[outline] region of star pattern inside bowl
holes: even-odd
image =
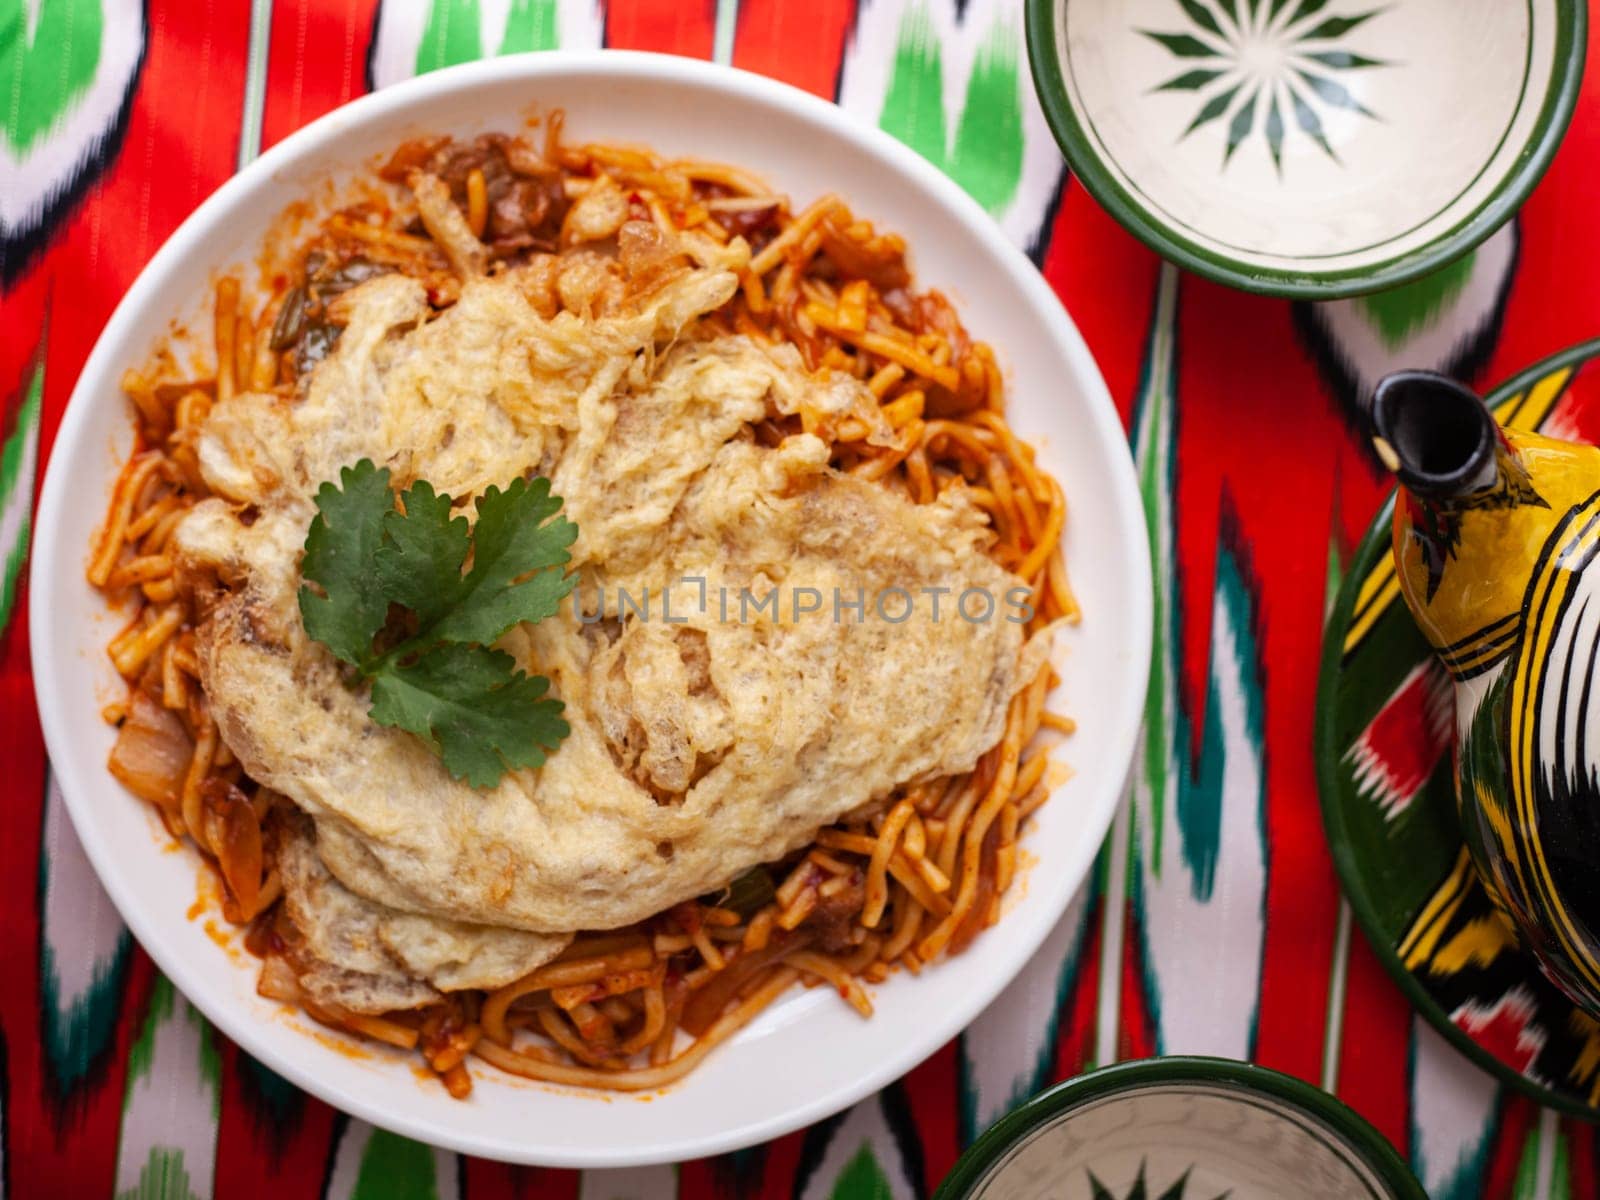
[[[1179,141],[1201,128],[1222,122],[1226,137],[1222,163],[1224,169],[1242,144],[1253,136],[1261,137],[1281,177],[1285,142],[1292,130],[1315,143],[1332,161],[1341,162],[1327,134],[1326,115],[1339,109],[1378,119],[1342,79],[1351,73],[1396,65],[1349,49],[1345,39],[1387,11],[1379,7],[1349,14],[1329,13],[1330,0],[1175,0],[1187,27],[1177,31],[1137,30],[1163,47],[1186,68],[1152,88],[1152,92],[1192,93],[1198,106]]]

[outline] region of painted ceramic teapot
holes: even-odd
[[[1393,552],[1405,600],[1455,685],[1457,794],[1466,841],[1488,890],[1551,978],[1580,1005],[1600,1016],[1600,450],[1499,427],[1478,395],[1441,376],[1409,371],[1386,379],[1377,387],[1372,410],[1376,450],[1400,481],[1393,529]]]

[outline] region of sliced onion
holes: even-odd
[[[132,694],[126,717],[108,762],[112,774],[136,795],[171,813],[178,813],[182,786],[193,752],[193,743],[176,713],[163,707],[139,689]]]
[[[740,989],[762,969],[785,955],[810,943],[814,937],[808,930],[791,933],[777,933],[762,950],[743,953],[691,995],[679,1021],[680,1026],[694,1037],[701,1037],[714,1024]]]
[[[282,955],[273,954],[264,958],[258,979],[257,993],[266,998],[298,1005],[303,997],[295,970]]]
[[[653,275],[677,258],[680,252],[675,240],[668,237],[653,221],[628,220],[620,228],[618,235],[619,260],[629,277],[636,280]]]
[[[207,817],[209,841],[229,890],[240,907],[242,920],[250,920],[258,910],[264,870],[263,838],[258,819],[250,803],[236,786],[221,779],[211,779],[204,785],[203,796]]]

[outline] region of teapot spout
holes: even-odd
[[[1504,651],[1514,639],[1525,587],[1540,549],[1564,509],[1550,506],[1544,493],[1586,495],[1595,452],[1515,430],[1501,430],[1483,399],[1465,386],[1432,372],[1408,371],[1388,376],[1377,386],[1370,411],[1374,448],[1400,483],[1393,528],[1394,557],[1402,593],[1425,634],[1456,677],[1482,666],[1490,649]],[[1489,633],[1495,635],[1480,655],[1478,642]]]
[[[1472,390],[1440,374],[1423,371],[1407,371],[1392,374],[1380,382],[1373,397],[1371,412],[1374,447],[1380,458],[1411,494],[1434,500],[1455,498],[1484,489],[1493,483],[1496,469],[1497,427],[1483,400]]]

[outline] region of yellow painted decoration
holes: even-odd
[[[1570,367],[1557,370],[1539,380],[1534,386],[1505,400],[1494,409],[1494,418],[1506,432],[1538,430],[1564,393],[1574,371]],[[1400,595],[1393,559],[1387,556],[1376,562],[1362,583],[1343,648],[1346,656],[1356,650],[1377,622]]]
[[[1414,972],[1430,961],[1440,940],[1465,898],[1471,879],[1472,862],[1469,854],[1463,849],[1456,865],[1447,879],[1429,899],[1398,948],[1399,953],[1407,968]]]
[[[1516,933],[1502,915],[1496,913],[1470,922],[1437,953],[1430,964],[1431,972],[1438,975],[1452,975],[1470,966],[1486,967],[1492,964],[1501,954],[1517,945]]]
[[[1500,482],[1494,489],[1449,507],[1420,504],[1404,492],[1395,505],[1394,542],[1401,591],[1424,633],[1452,675],[1468,674],[1466,666],[1480,667],[1510,651],[1528,580],[1527,568],[1561,519],[1600,486],[1600,450],[1521,431],[1505,431],[1500,466]],[[1431,581],[1426,557],[1441,533],[1421,527],[1430,513],[1437,513],[1444,532],[1447,580]]]
[[[1519,393],[1498,406],[1493,414],[1498,424],[1507,431],[1531,432],[1539,429],[1563,394],[1574,373],[1574,367],[1563,367],[1542,378],[1525,392]]]
[[[1473,790],[1476,800],[1475,812],[1481,817],[1483,829],[1493,840],[1497,855],[1492,872],[1485,875],[1482,882],[1492,901],[1503,911],[1508,908],[1507,891],[1524,896],[1527,892],[1527,879],[1514,831],[1508,805],[1504,803],[1504,793],[1492,791],[1482,780],[1475,782]],[[1510,875],[1503,884],[1497,881],[1500,875]]]
[[[1514,840],[1527,847],[1534,904],[1548,920],[1540,932],[1552,934],[1584,985],[1600,996],[1600,955],[1587,931],[1581,928],[1553,876],[1542,827],[1537,774],[1544,769],[1540,716],[1544,716],[1544,692],[1550,681],[1548,671],[1562,616],[1582,581],[1582,563],[1600,553],[1600,495],[1591,495],[1585,503],[1574,507],[1536,563],[1519,652],[1513,665],[1510,716],[1512,814]]]
[[[1462,908],[1471,885],[1466,856],[1419,914],[1399,951],[1407,967],[1443,975],[1488,965],[1516,942],[1536,956],[1548,977],[1591,1015],[1600,1017],[1600,449],[1544,437],[1526,428],[1543,422],[1571,379],[1565,369],[1545,378],[1491,415],[1477,397],[1451,381],[1423,373],[1402,373],[1381,383],[1373,401],[1374,432],[1388,447],[1401,487],[1394,507],[1391,574],[1379,567],[1363,582],[1350,635],[1357,643],[1377,619],[1392,589],[1399,593],[1454,683],[1457,743],[1453,757],[1466,852],[1488,896],[1510,924]]]
[[[1363,583],[1343,649],[1347,655],[1357,647],[1400,594],[1399,582],[1396,576],[1392,557],[1385,557],[1375,567]]]
[[[1577,1086],[1589,1086],[1589,1103],[1593,1106],[1600,1106],[1600,1022],[1575,1011],[1572,1015],[1572,1032],[1584,1039],[1584,1044],[1572,1065],[1569,1076]]]

